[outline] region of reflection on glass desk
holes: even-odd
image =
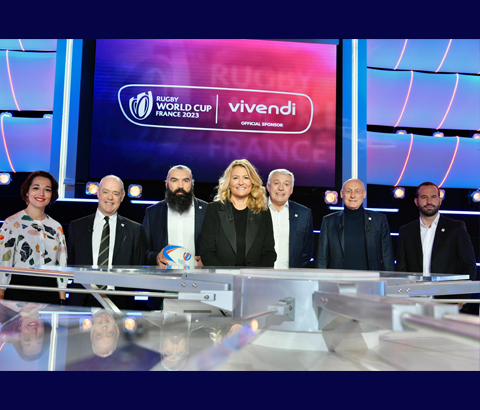
[[[1,301],[0,305],[1,331],[0,370],[54,370],[58,371],[103,370],[181,370],[185,365],[189,357],[195,357],[199,352],[214,348],[228,336],[237,334],[242,337],[235,342],[240,346],[254,334],[248,326],[243,326],[229,318],[201,316],[172,313],[150,312],[123,312],[119,315],[100,308],[80,308],[64,307],[23,302]]]
[[[370,349],[352,349],[347,346],[333,351],[316,351],[297,349],[276,349],[255,344],[255,339],[261,332],[255,328],[255,320],[243,321],[227,317],[202,316],[169,312],[122,312],[121,316],[102,309],[84,309],[6,301],[0,305],[1,327],[0,370],[57,371],[107,370],[126,371],[231,370],[237,371],[262,370],[427,370],[479,370],[479,345],[453,337],[424,331],[403,332],[381,331],[379,345]]]

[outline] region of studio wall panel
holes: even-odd
[[[389,185],[416,186],[425,181],[431,181],[445,188],[468,188],[477,189],[480,185],[480,139],[449,137],[432,137],[410,134],[391,134],[371,132],[367,132],[367,144],[368,148],[367,161],[367,174],[368,182],[372,184]]]
[[[45,170],[49,170],[50,166],[51,139],[52,131],[52,118],[25,118],[2,116],[0,118],[0,171],[28,172],[40,169]]]
[[[373,67],[395,70],[412,70],[445,73],[457,73],[480,74],[480,39],[370,39],[367,43],[367,49],[368,67]]]
[[[57,39],[0,39],[0,50],[6,50],[29,51],[56,51],[57,47]]]
[[[452,74],[441,74],[421,73],[413,71],[391,71],[367,69],[367,123],[371,125],[380,125],[396,127],[410,127],[439,129],[480,130],[480,76],[476,76]]]
[[[31,111],[53,111],[54,84],[55,76],[56,52],[45,53],[10,51],[0,50],[0,110]]]

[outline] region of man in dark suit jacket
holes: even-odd
[[[166,262],[161,254],[163,248],[170,244],[175,245],[185,246],[185,243],[173,243],[171,237],[175,232],[168,232],[168,218],[169,212],[176,217],[188,212],[193,212],[192,222],[194,223],[190,230],[194,233],[194,237],[184,239],[189,240],[194,244],[195,249],[187,249],[196,255],[196,260],[200,262],[199,252],[200,246],[200,238],[203,221],[205,216],[208,203],[194,197],[193,190],[194,183],[191,171],[188,167],[182,165],[178,165],[171,168],[168,173],[166,181],[166,199],[146,209],[143,225],[147,239],[147,250],[146,263],[150,265],[157,265],[163,268]]]
[[[419,219],[401,227],[399,231],[397,262],[397,271],[422,273],[428,275],[435,273],[444,273],[469,275],[471,281],[476,279],[476,265],[475,254],[471,239],[464,222],[450,219],[440,214],[439,209],[442,201],[437,185],[430,182],[424,182],[417,188],[414,201],[419,210],[420,215]],[[450,295],[451,298],[467,299],[470,295]]]
[[[119,215],[117,211],[125,195],[123,183],[119,177],[108,175],[101,180],[97,195],[99,200],[96,213],[70,222],[67,239],[68,265],[80,265],[93,266],[103,264],[99,257],[101,236],[105,222],[104,217],[109,217],[110,239],[108,251],[109,256],[106,266],[132,266],[145,265],[146,237],[142,226],[138,223]],[[99,306],[91,295],[71,292],[69,296],[69,304],[79,306]],[[111,298],[119,308],[133,308],[133,297],[116,296]],[[78,284],[73,285],[77,288],[83,288]]]
[[[394,256],[389,226],[385,215],[363,209],[363,201],[366,196],[366,191],[363,183],[357,179],[350,179],[345,182],[340,193],[344,203],[344,210],[325,216],[322,222],[315,267],[319,268],[389,271],[394,271]]]
[[[289,199],[293,192],[294,182],[294,177],[293,173],[285,169],[276,169],[270,172],[267,182],[267,189],[269,193],[269,198],[268,203],[272,217],[275,242],[275,248],[277,256],[274,268],[301,268],[306,266],[312,258],[313,254],[313,245],[314,241],[313,232],[313,219],[312,210]],[[286,234],[288,231],[288,238]]]
[[[166,199],[146,209],[143,225],[147,239],[146,264],[151,265],[157,265],[163,269],[167,264],[167,260],[162,255],[163,250],[168,244],[183,246],[193,253],[200,266],[202,265],[200,254],[200,241],[202,225],[206,212],[208,203],[194,197],[194,182],[191,170],[183,165],[176,165],[169,169],[165,183],[166,191],[165,195]],[[153,310],[161,310],[163,298],[149,298],[148,305]],[[169,227],[175,224],[175,220],[179,220],[184,217],[184,230],[174,229],[170,232]]]

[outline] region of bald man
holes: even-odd
[[[113,175],[108,175],[101,180],[97,194],[98,198],[98,205],[96,213],[73,221],[70,224],[67,237],[68,265],[77,265],[96,266],[108,268],[115,266],[133,266],[144,265],[145,259],[147,242],[145,232],[141,224],[121,216],[117,212],[125,196],[124,185],[121,179]],[[69,305],[82,306],[100,306],[92,295],[72,292],[69,298]],[[122,296],[117,295],[110,297],[120,309],[127,309],[134,308],[134,298],[130,296]],[[108,248],[102,250],[101,244],[103,232],[106,224],[109,228]],[[80,284],[73,283],[70,287],[83,288]],[[126,289],[131,291],[136,289]]]
[[[385,214],[364,210],[363,203],[366,196],[366,190],[364,184],[359,179],[350,179],[345,181],[340,192],[341,197],[344,203],[344,210],[330,214],[323,218],[319,240],[316,261],[316,267],[322,269],[376,270],[381,271],[394,271],[394,255],[389,226]]]

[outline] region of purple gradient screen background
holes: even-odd
[[[287,168],[295,174],[295,184],[302,186],[335,186],[336,70],[336,45],[281,41],[249,40],[117,40],[97,40],[95,68],[90,171],[90,178],[99,178],[112,173],[124,178],[143,180],[163,180],[172,165],[183,164],[191,167],[195,181],[215,183],[233,159],[246,158],[256,166],[265,182],[269,172],[275,168]],[[295,134],[258,132],[278,129],[262,127],[244,127],[257,132],[219,131],[200,129],[163,128],[137,125],[128,120],[121,110],[118,98],[119,89],[130,84],[164,85],[272,91],[308,95],[313,102],[313,116],[311,125],[306,132]],[[303,131],[306,118],[312,114],[303,108],[308,105],[299,104],[296,116],[283,117],[287,128],[294,121],[300,121]],[[225,108],[229,106],[224,102],[223,111],[219,113],[220,121],[228,115],[228,120],[217,128],[229,128],[237,113],[226,113]],[[192,125],[191,119],[170,119],[162,119],[164,125]],[[239,92],[237,101],[242,97],[246,102],[259,104],[265,102],[260,98],[247,100],[253,93]],[[200,121],[202,129],[212,125],[212,116]],[[201,93],[195,102],[207,104],[212,102],[211,96],[202,100]],[[261,121],[265,114],[253,113],[249,120]],[[272,94],[265,94],[267,106]],[[184,89],[179,94],[184,99]],[[279,118],[268,117],[273,122]]]

